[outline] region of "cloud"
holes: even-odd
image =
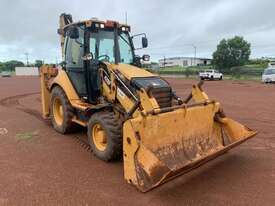
[[[172,1],[162,0],[155,0],[149,1],[141,0],[137,1],[117,0],[112,1],[104,0],[99,1],[89,0],[73,0],[69,1],[63,0],[49,0],[45,1],[29,0],[1,0],[0,15],[0,60],[13,59],[19,59],[24,60],[24,53],[29,52],[31,60],[40,59],[55,62],[56,58],[60,58],[59,37],[56,32],[58,25],[58,18],[60,14],[64,12],[71,13],[75,20],[87,19],[93,17],[97,17],[100,19],[113,19],[125,22],[125,12],[127,11],[129,24],[131,24],[133,33],[147,32],[150,48],[139,52],[151,54],[154,60],[164,56],[192,56],[194,52],[193,44],[197,47],[197,55],[200,56],[210,57],[218,42],[223,38],[227,38],[237,35],[241,35],[252,43],[252,56],[257,57],[268,55],[275,55],[275,44],[274,40],[275,32],[275,12],[274,14],[275,2],[272,0],[244,0],[240,1],[234,0],[230,1],[224,0],[200,0],[196,1],[186,0],[176,0]]]

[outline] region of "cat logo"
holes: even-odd
[[[109,86],[111,85],[111,82],[107,76],[108,75],[104,75],[104,79],[105,83]]]
[[[118,86],[117,89],[117,95],[123,99],[124,99],[126,95],[125,94]]]

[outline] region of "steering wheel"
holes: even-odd
[[[107,55],[106,54],[98,56],[97,60],[98,59],[100,61],[104,61],[105,60],[109,62],[110,61],[110,57]],[[104,58],[101,60],[99,59]]]

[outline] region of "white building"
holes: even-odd
[[[36,67],[17,67],[16,66],[15,71],[16,76],[39,76],[39,69]]]
[[[161,59],[159,61],[159,66],[162,67],[166,67],[179,66],[183,67],[194,66],[203,66],[210,65],[211,63],[211,59],[206,58],[202,58],[186,57],[171,57],[173,58],[169,58]]]
[[[275,58],[269,58],[269,66],[274,67],[275,67]]]

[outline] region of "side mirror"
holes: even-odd
[[[143,55],[142,58],[142,60],[147,62],[150,61],[150,55]]]
[[[132,41],[135,37],[142,36],[142,40],[141,38],[142,42],[141,41],[142,45],[139,45],[141,48],[137,47],[139,48],[135,48],[135,50],[143,49],[143,48],[147,48],[148,44],[148,39],[146,38],[146,34],[145,33],[142,33],[138,34],[131,36]]]
[[[77,27],[75,26],[71,26],[71,28],[70,26],[66,32],[66,36],[70,37],[72,39],[78,39],[79,37],[79,31]]]
[[[61,61],[63,62],[59,62],[61,63],[59,64],[62,68],[66,67],[66,61]]]
[[[147,48],[148,46],[148,39],[146,37],[142,37],[142,46],[143,48]]]

